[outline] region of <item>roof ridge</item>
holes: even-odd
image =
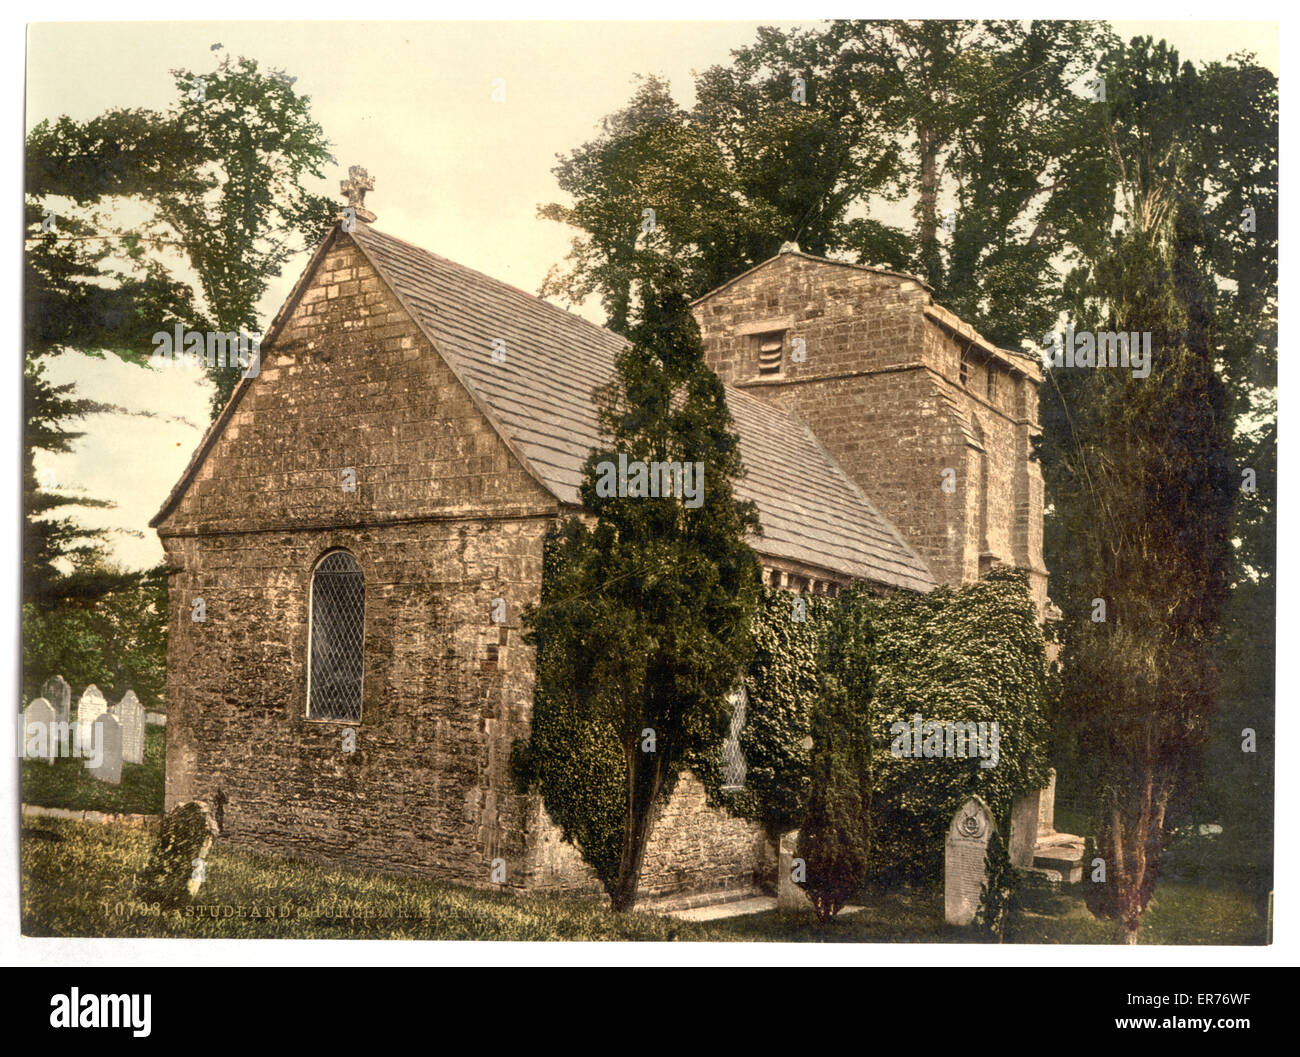
[[[929,294],[934,304],[934,289],[928,280],[913,274],[878,266],[820,256],[801,250],[792,250],[778,253],[746,269],[690,302],[692,306],[700,304],[760,269],[784,257],[799,257],[821,263],[853,268],[877,274],[888,275],[918,283]]]
[[[631,340],[524,290],[364,224],[345,236],[333,225],[277,316],[281,329],[330,248],[349,239],[524,470],[564,507],[578,507],[584,455],[602,434],[594,390],[616,376],[617,355]],[[763,530],[754,545],[770,558],[800,562],[834,576],[846,576],[926,592],[936,584],[931,570],[825,449],[809,424],[793,413],[729,384],[723,387],[747,474],[736,483],[736,494],[756,502]],[[251,383],[244,378],[153,523],[158,524],[186,490]],[[490,361],[488,351],[498,337],[508,343],[508,361]],[[279,328],[263,345],[274,352]]]
[[[371,225],[358,225],[357,230],[366,232],[366,237],[373,236],[403,245],[418,253],[442,262],[457,270],[470,273],[534,306],[541,306],[567,322],[578,321],[584,326],[603,335],[628,343],[628,339],[605,327],[594,323],[579,314],[553,304],[538,294],[532,293],[492,276],[383,231],[376,229]]]

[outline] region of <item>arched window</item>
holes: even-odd
[[[328,553],[313,571],[310,599],[310,652],[308,686],[308,718],[360,721],[364,620],[364,579],[361,569],[350,553],[341,550]]]

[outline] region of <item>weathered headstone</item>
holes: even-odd
[[[108,712],[108,701],[95,685],[91,683],[83,692],[78,702],[76,719],[80,730],[80,737],[83,745],[88,743],[88,739],[92,736],[91,727],[98,717]]]
[[[30,759],[43,759],[49,763],[53,763],[57,750],[58,739],[56,729],[56,715],[54,707],[44,697],[37,697],[24,709],[23,740],[23,757]]]
[[[1055,826],[1054,806],[1056,783],[1056,772],[1054,768],[1048,771],[1048,784],[1041,792],[1039,799],[1038,820],[1038,839],[1050,838],[1056,831]]]
[[[794,879],[795,864],[799,832],[795,830],[781,835],[779,845],[778,872],[777,882],[778,886],[778,910],[799,910],[812,905],[805,891]]]
[[[44,683],[41,696],[47,700],[54,708],[56,722],[67,723],[71,722],[71,686],[59,675],[55,675]]]
[[[990,811],[979,797],[971,797],[955,814],[945,840],[945,920],[950,924],[967,925],[972,922],[979,907],[981,890],[986,880],[986,857],[993,826]]]
[[[145,739],[145,711],[133,691],[128,690],[119,704],[112,710],[121,725],[122,731],[122,749],[123,761],[127,763],[143,764]]]
[[[206,878],[206,857],[219,831],[206,805],[198,801],[190,801],[177,807],[164,816],[160,826],[159,839],[144,875],[145,893],[150,898],[177,900],[195,896]]]
[[[1051,843],[1055,835],[1054,806],[1056,771],[1052,768],[1048,773],[1048,784],[1043,788],[1033,790],[1015,801],[1012,808],[1008,849],[1008,855],[1014,866],[1028,869],[1034,865],[1035,849],[1044,842]]]
[[[122,771],[122,735],[121,726],[113,715],[105,712],[93,721],[92,728],[93,742],[83,742],[83,754],[88,754],[88,763],[90,755],[98,755],[99,765],[87,767],[91,776],[98,780],[111,784],[120,784]],[[93,746],[94,754],[89,751]]]
[[[1034,851],[1038,840],[1039,809],[1042,790],[1035,789],[1015,800],[1012,807],[1008,845],[1008,853],[1010,860],[1014,866],[1027,869],[1033,866]]]

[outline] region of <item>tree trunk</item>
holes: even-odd
[[[628,805],[618,879],[611,900],[612,909],[619,912],[632,909],[636,901],[646,846],[653,826],[655,808],[662,783],[662,776],[658,753],[643,753],[634,745],[628,758]]]

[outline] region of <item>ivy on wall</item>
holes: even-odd
[[[1044,637],[1024,575],[1012,569],[996,569],[980,582],[919,595],[900,592],[883,598],[859,586],[834,599],[806,598],[806,620],[794,620],[793,595],[765,587],[755,627],[756,654],[746,677],[750,708],[739,740],[747,765],[745,789],[724,793],[717,772],[701,774],[712,799],[739,815],[762,823],[771,837],[805,825],[813,779],[811,743],[814,709],[830,687],[864,712],[870,747],[871,794],[869,798],[870,874],[876,878],[941,879],[944,835],[956,809],[971,793],[981,795],[1005,831],[1014,798],[1047,782],[1048,709],[1053,693],[1047,670]],[[984,759],[970,746],[967,758],[926,754],[924,739],[917,755],[895,755],[915,748],[898,737],[896,723],[914,731],[917,717],[924,724],[985,723]],[[996,765],[980,766],[993,761],[992,723],[997,723]]]

